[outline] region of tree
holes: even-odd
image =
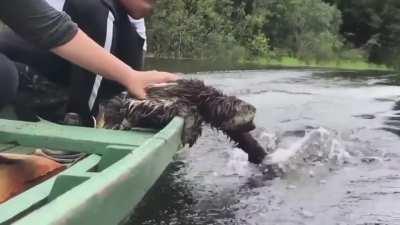
[[[336,52],[342,45],[338,33],[341,22],[341,16],[340,12],[336,7],[318,0],[269,0],[264,3],[264,7],[269,9],[271,13],[269,14],[268,19],[264,27],[264,31],[271,40],[271,44],[274,48],[287,50],[291,55],[308,60],[328,60],[334,58]]]
[[[159,56],[181,58],[220,59],[236,60],[248,54],[253,55],[265,55],[268,51],[268,40],[262,32],[263,20],[263,16],[250,14],[252,11],[252,1],[212,0],[192,1],[194,0],[160,0],[158,4],[156,13],[150,19],[148,24],[149,32],[150,51]]]
[[[354,47],[363,49],[367,52],[369,60],[376,63],[386,64],[398,67],[400,66],[400,10],[400,2],[397,0],[324,0],[330,4],[334,4],[342,11],[343,19],[343,24],[341,27],[340,32]]]

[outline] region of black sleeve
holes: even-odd
[[[69,16],[52,8],[48,3],[43,0],[0,0],[0,19],[23,38],[42,48],[49,49],[62,45],[68,42],[76,35],[78,28],[76,24],[72,22]]]

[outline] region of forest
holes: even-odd
[[[155,57],[182,59],[222,60],[236,62],[240,60],[246,60],[250,61],[258,59],[271,60],[279,60],[285,58],[292,58],[314,63],[327,62],[358,62],[363,61],[376,64],[382,64],[392,68],[400,68],[400,1],[396,0],[200,0],[158,0],[156,9],[153,15],[147,19],[147,24],[149,44],[149,54]]]

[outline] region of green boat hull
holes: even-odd
[[[44,122],[33,123],[10,120],[0,120],[0,152],[29,153],[36,148],[46,148],[91,153],[87,157],[61,173],[0,205],[0,225],[9,224],[30,225],[34,224],[47,225],[53,224],[106,225],[119,224],[135,207],[173,159],[174,154],[181,148],[181,137],[183,122],[182,118],[175,118],[168,126],[158,132],[146,130],[126,131],[115,131],[99,129],[65,126]]]

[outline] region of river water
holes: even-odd
[[[256,123],[258,127],[253,134],[274,153],[267,161],[276,163],[282,170],[281,176],[271,180],[263,174],[262,168],[250,164],[246,161],[247,157],[238,149],[234,148],[223,135],[206,128],[204,134],[193,148],[184,150],[177,155],[175,160],[142,202],[127,224],[194,225],[228,224],[249,225],[388,225],[400,224],[400,114],[400,88],[397,74],[370,72],[338,72],[307,70],[261,70],[254,71],[208,72],[184,75],[188,77],[201,79],[229,94],[235,95],[257,106]]]

